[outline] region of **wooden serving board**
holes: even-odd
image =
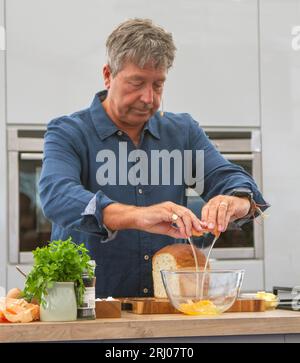
[[[121,298],[122,310],[126,310],[136,314],[168,314],[181,313],[172,306],[168,299],[146,298]],[[245,299],[237,299],[230,309],[225,312],[260,312],[265,311],[265,304],[263,300],[259,299]]]

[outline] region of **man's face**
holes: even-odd
[[[121,70],[113,78],[108,65],[105,65],[103,71],[105,84],[108,89],[108,97],[107,95],[108,106],[107,110],[114,121],[120,122],[132,126],[143,125],[158,109],[160,105],[163,89],[167,71],[164,69],[156,69],[149,65],[141,68],[132,63],[126,63]]]

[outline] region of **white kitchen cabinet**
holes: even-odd
[[[16,287],[22,290],[24,289],[25,285],[26,278],[18,271],[17,272],[16,267],[17,266],[8,264],[7,269],[7,292],[11,289]],[[22,265],[19,265],[19,269],[26,274],[29,274],[33,266],[26,264]]]
[[[88,0],[54,0],[50,1],[30,0],[8,0],[6,4],[6,9],[8,36],[7,43],[7,123],[12,124],[39,124],[47,122],[54,117],[81,109],[89,105],[95,92],[103,88],[101,69],[105,59],[105,40],[114,27],[126,18],[139,17],[151,18],[173,33],[178,50],[174,68],[170,72],[164,96],[165,109],[175,112],[189,112],[204,126],[259,126],[258,61],[258,21],[257,2],[252,0],[237,1],[233,0],[154,0],[150,2],[146,0]]]
[[[172,15],[165,22],[169,29],[173,30],[178,50],[174,69],[170,71],[170,76],[165,93],[165,107],[176,112],[189,112],[204,126],[260,126],[259,118],[258,69],[258,43],[257,28],[258,14],[256,1],[211,0],[201,1],[194,1],[181,1],[181,10],[172,10]]]
[[[263,260],[255,260],[246,259],[242,260],[213,260],[209,263],[212,269],[223,270],[228,270],[235,269],[240,270],[245,270],[244,278],[242,284],[241,288],[241,292],[251,292],[264,290],[264,267]]]
[[[299,186],[300,174],[299,162],[300,156],[299,140],[300,128],[300,0],[279,1],[281,0],[262,0],[260,4],[261,64],[261,92],[262,118],[263,180],[265,197],[272,205],[268,213],[270,217],[265,220],[265,272],[266,288],[271,289],[274,285],[294,287],[300,285],[300,243],[299,239],[300,231],[300,190]]]

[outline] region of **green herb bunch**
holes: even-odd
[[[93,267],[89,264],[90,258],[88,251],[83,244],[78,245],[73,243],[71,237],[65,241],[59,240],[50,242],[47,246],[41,248],[37,248],[33,251],[34,261],[33,268],[27,277],[23,294],[24,298],[29,301],[33,298],[37,299],[38,302],[44,305],[43,295],[47,295],[47,289],[52,288],[55,282],[75,282],[76,294],[78,304],[81,305],[83,301],[83,296],[85,289],[82,278],[83,272],[87,273],[89,277],[93,277]]]

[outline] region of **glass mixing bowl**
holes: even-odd
[[[209,270],[205,272],[192,270],[162,270],[161,274],[164,286],[168,297],[173,306],[178,310],[186,314],[193,315],[216,315],[221,313],[230,308],[238,296],[242,283],[244,275],[244,270]]]

